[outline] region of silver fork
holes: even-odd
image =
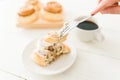
[[[65,35],[71,30],[77,26],[78,24],[83,22],[91,17],[91,15],[87,16],[84,16],[78,17],[71,21],[65,22],[64,25],[60,30],[60,32],[59,32],[61,37]]]

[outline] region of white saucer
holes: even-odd
[[[35,45],[37,41],[38,40],[33,40],[35,41],[30,42],[25,48],[23,52],[22,59],[25,66],[29,71],[39,74],[46,75],[51,75],[61,73],[63,72],[72,66],[72,65],[75,61],[77,52],[76,54],[76,51],[75,46],[70,43],[66,43],[70,48],[71,49],[71,53],[69,54],[64,55],[57,59],[57,60],[46,67],[42,67],[33,62],[30,57],[31,55],[31,54],[35,48],[36,45]]]

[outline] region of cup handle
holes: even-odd
[[[100,32],[102,31],[99,31],[95,33],[95,41],[97,41],[102,42],[104,39],[104,37],[102,33]]]

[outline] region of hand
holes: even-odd
[[[101,12],[103,14],[120,14],[120,7],[118,3],[120,0],[100,0],[98,1],[98,5],[91,13],[91,15],[95,15],[96,13]]]

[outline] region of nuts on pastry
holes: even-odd
[[[62,8],[61,4],[60,4],[57,2],[48,2],[46,6],[45,5],[44,10],[49,12],[52,13],[61,13],[62,12]]]

